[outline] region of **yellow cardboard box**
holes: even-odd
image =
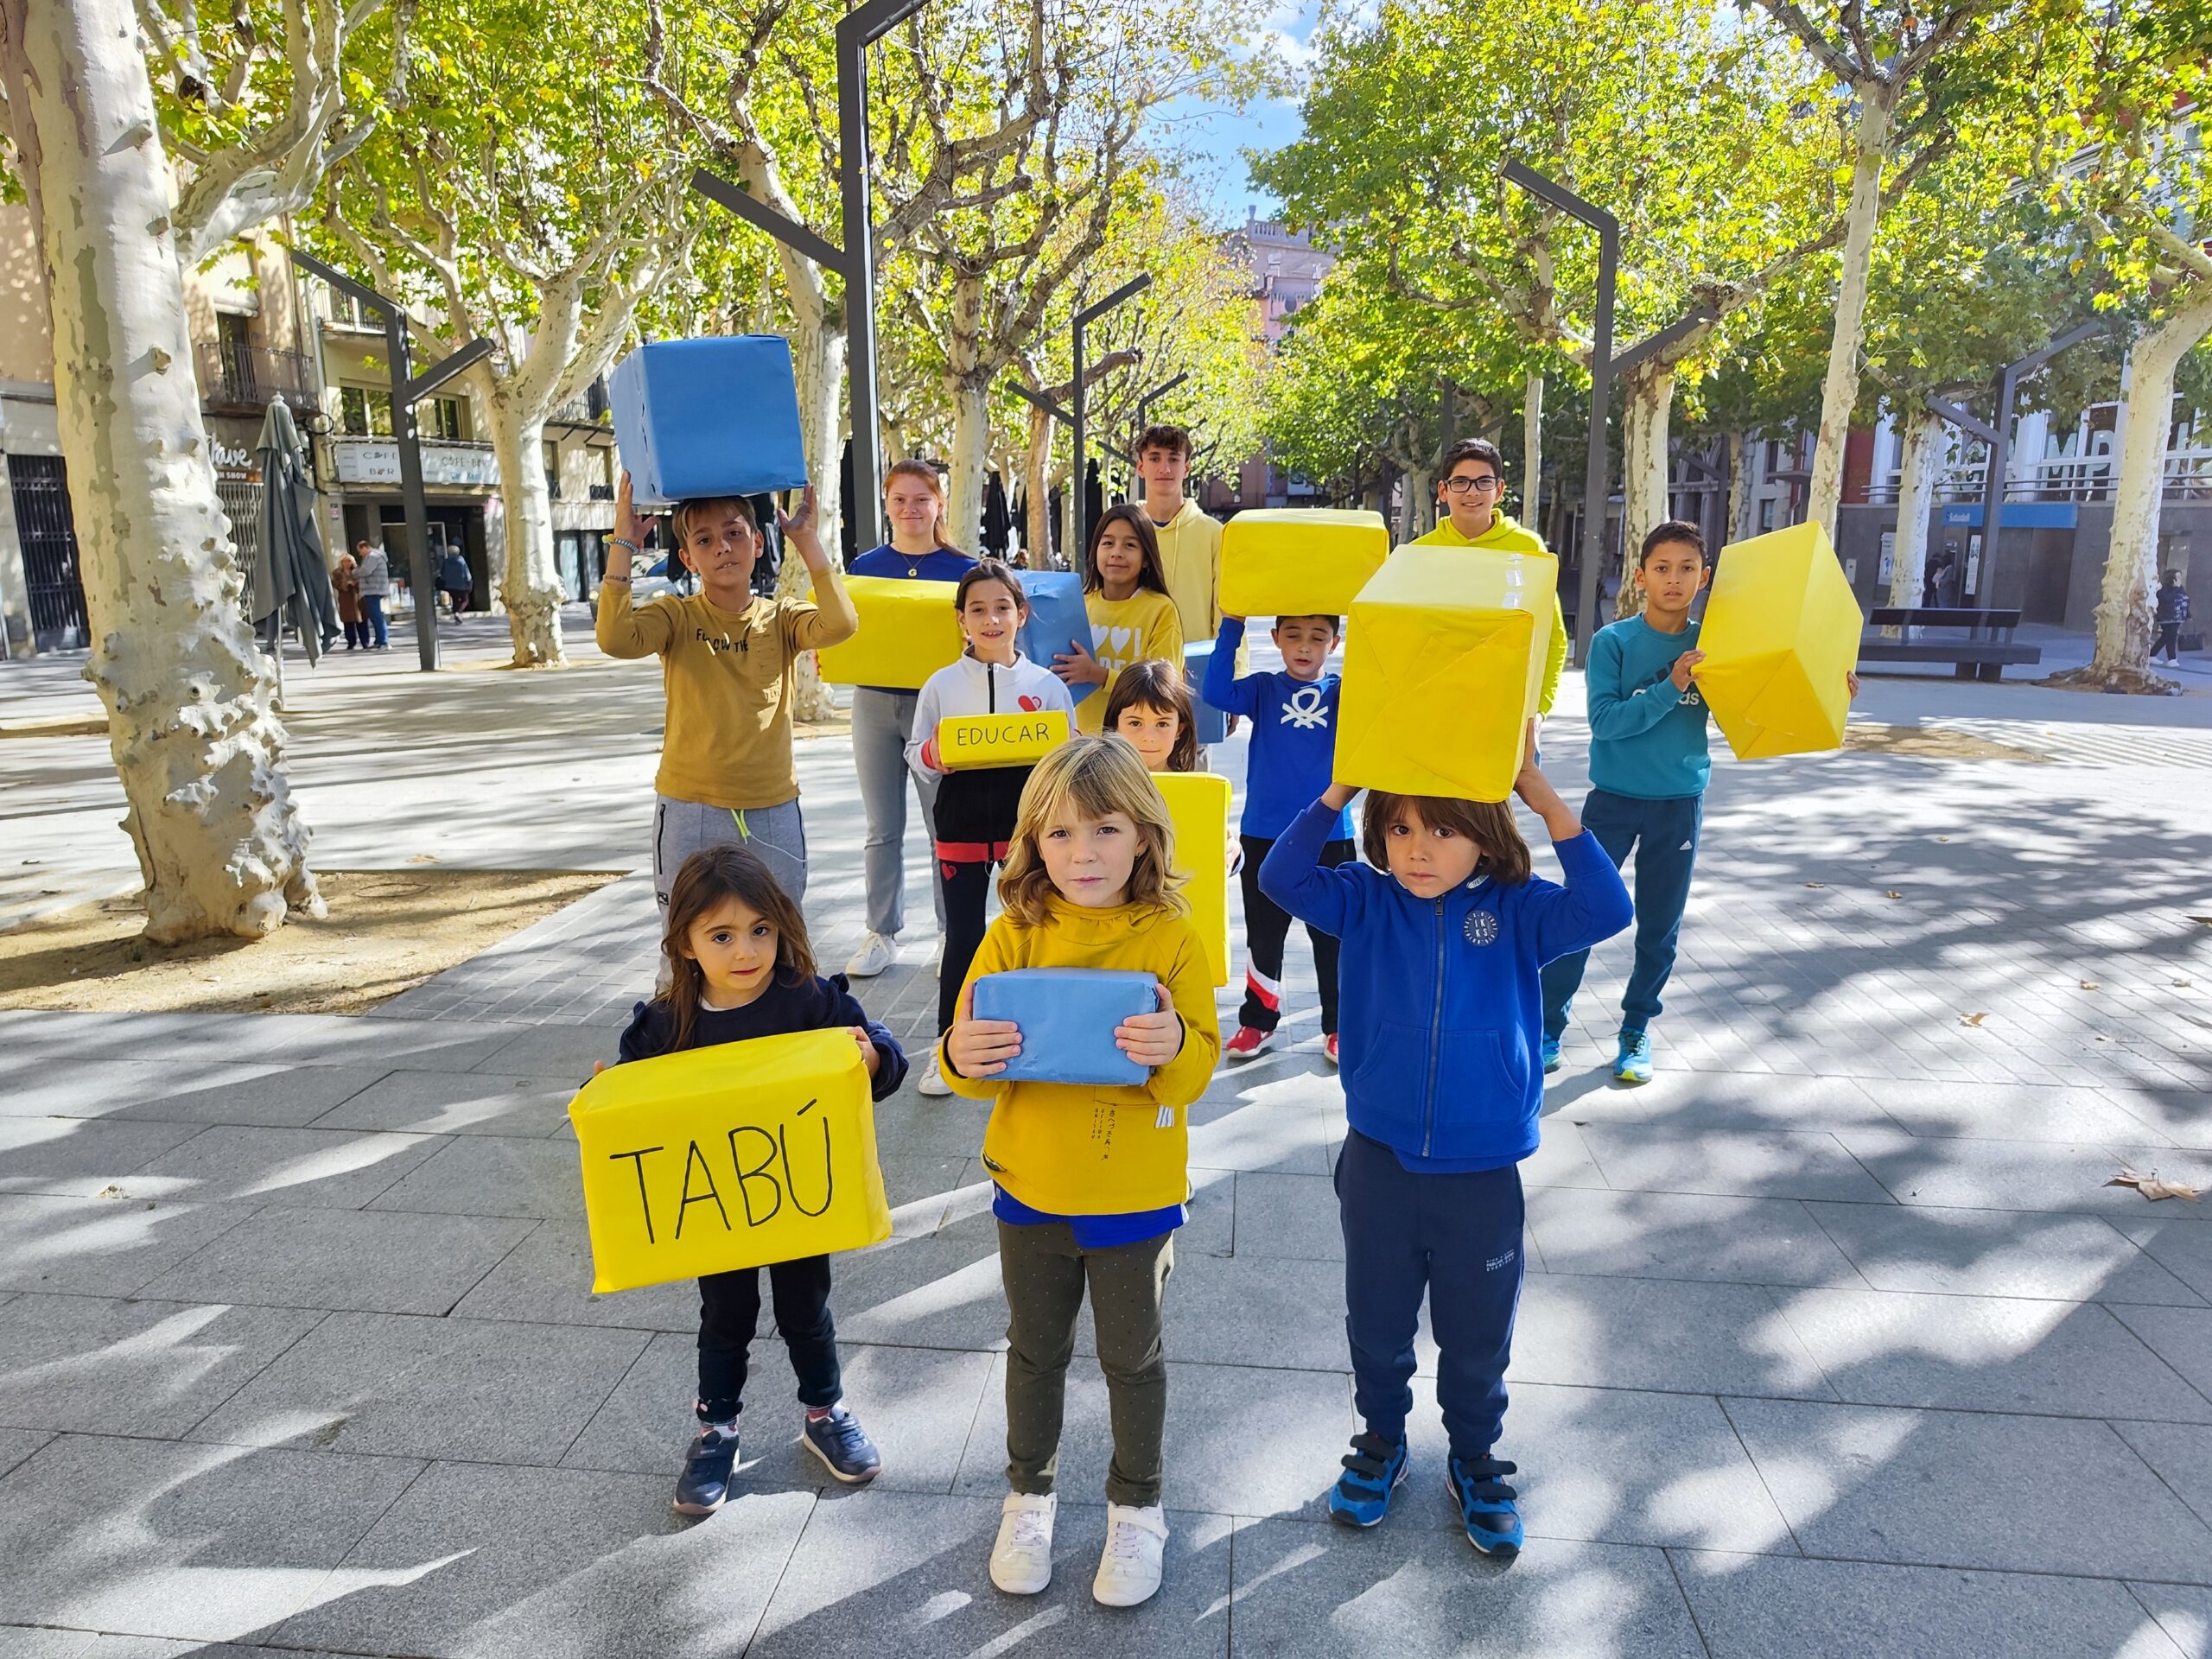
[[[1855,670],[1864,619],[1825,531],[1816,524],[1805,524],[1729,545],[1719,555],[1697,644],[1706,657],[1696,671],[1697,684],[1736,758],[1746,760],[1833,750],[1841,746],[1849,700],[1846,676]]]
[[[888,1236],[893,1227],[877,1155],[869,1078],[852,1035],[842,1028],[791,1033],[705,1047],[609,1068],[588,1083],[569,1108],[579,1147],[596,1292],[603,1293],[864,1247]]]
[[[1389,556],[1389,531],[1381,514],[1363,510],[1310,509],[1255,509],[1238,512],[1224,528],[1220,602],[1224,613],[1249,617],[1317,613],[1344,615],[1362,587]]]
[[[1069,739],[1070,717],[1059,709],[1040,711],[944,716],[938,721],[936,735],[938,758],[949,771],[1033,765]]]
[[[859,630],[852,639],[817,653],[823,678],[830,683],[918,690],[933,672],[957,659],[964,646],[954,607],[955,583],[915,580],[849,576],[843,581],[859,616]]]
[[[1186,879],[1180,891],[1191,906],[1190,922],[1205,944],[1216,986],[1230,983],[1230,949],[1228,901],[1227,840],[1231,788],[1229,779],[1211,773],[1152,773],[1169,810],[1175,832],[1175,866]]]
[[[1410,544],[1398,549],[1350,606],[1334,766],[1337,782],[1389,791],[1484,801],[1505,800],[1522,762],[1527,721],[1537,712],[1557,581],[1557,560],[1547,553]]]

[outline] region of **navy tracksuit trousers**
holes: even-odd
[[[1347,1332],[1355,1376],[1355,1406],[1367,1429],[1391,1440],[1402,1437],[1410,1405],[1416,1328],[1424,1292],[1429,1301],[1432,1327],[1440,1351],[1437,1393],[1452,1452],[1466,1459],[1488,1452],[1499,1439],[1507,1396],[1503,1382],[1523,1272],[1524,1204],[1517,1166],[1468,1173],[1408,1173],[1390,1148],[1355,1131],[1347,1134],[1334,1173],[1346,1249]]]

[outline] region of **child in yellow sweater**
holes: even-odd
[[[1109,695],[1083,698],[1077,705],[1077,727],[1082,733],[1095,734],[1104,729],[1104,709],[1119,671],[1147,658],[1181,662],[1183,652],[1181,622],[1168,591],[1154,527],[1141,507],[1125,504],[1108,509],[1092,528],[1083,573],[1086,611],[1091,626],[1092,649],[1055,656],[1052,668],[1069,686],[1096,685]]]
[[[994,1101],[982,1155],[994,1180],[1003,1281],[1009,1308],[1007,1401],[1010,1492],[989,1567],[995,1585],[1011,1594],[1036,1594],[1050,1582],[1056,1465],[1066,1370],[1087,1286],[1115,1425],[1107,1541],[1092,1592],[1105,1605],[1137,1605],[1158,1591],[1167,1531],[1160,1503],[1166,1379],[1161,1345],[1162,1297],[1187,1193],[1187,1108],[1203,1094],[1220,1053],[1207,955],[1174,888],[1173,831],[1167,810],[1133,747],[1117,738],[1076,739],[1039,764],[1025,790],[1000,892],[1003,910],[977,953],[939,1053],[940,1071],[958,1094]],[[1016,1023],[973,1018],[973,981],[1000,970],[1046,967],[1149,971],[1158,978],[1158,1011],[1126,1019],[1115,1033],[1117,1047],[1151,1073],[1142,1084],[1098,1086],[993,1081],[1023,1046]]]

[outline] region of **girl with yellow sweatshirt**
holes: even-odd
[[[1103,729],[1104,708],[1119,671],[1140,660],[1160,658],[1179,664],[1183,659],[1182,625],[1167,586],[1153,526],[1141,507],[1127,503],[1108,509],[1093,526],[1082,575],[1092,638],[1092,649],[1056,656],[1052,669],[1070,686],[1096,685],[1107,695],[1084,697],[1077,703],[1077,727],[1082,733],[1095,734]]]
[[[1138,1605],[1158,1591],[1167,1531],[1160,1503],[1166,1379],[1161,1345],[1162,1297],[1187,1193],[1187,1108],[1203,1094],[1220,1053],[1207,954],[1175,889],[1172,822],[1135,748],[1117,738],[1075,739],[1037,766],[1025,790],[999,893],[1003,908],[977,953],[938,1059],[955,1092],[994,1102],[982,1154],[994,1181],[1003,1283],[1009,1307],[1007,1404],[1010,1486],[989,1567],[995,1585],[1011,1594],[1035,1594],[1048,1585],[1065,1379],[1087,1287],[1114,1423],[1107,1541],[1092,1592],[1104,1605]],[[1096,1086],[995,1081],[1024,1042],[1016,1022],[973,1018],[973,982],[983,975],[1027,967],[1150,971],[1158,980],[1158,1010],[1123,1020],[1116,1044],[1151,1074],[1143,1084]]]

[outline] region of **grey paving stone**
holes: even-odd
[[[93,1118],[143,1118],[173,1122],[303,1124],[384,1074],[379,1066],[243,1065],[187,1053],[158,1062],[81,1058],[46,1066],[35,1074],[12,1081],[0,1100],[0,1117],[47,1116]]]
[[[23,1295],[0,1305],[0,1421],[22,1427],[96,1432],[124,1426],[140,1434],[179,1436],[321,1320],[321,1313],[302,1310],[229,1307],[61,1295]]]
[[[1608,1185],[1580,1126],[1561,1117],[1548,1117],[1542,1121],[1539,1149],[1519,1166],[1524,1189],[1554,1187],[1605,1190]]]
[[[0,1198],[0,1287],[92,1295],[130,1295],[173,1265],[257,1213],[252,1205],[203,1205],[123,1198],[89,1198],[15,1195]]]
[[[7,1022],[7,1043],[11,1065],[30,1071],[48,1066],[70,1065],[93,1054],[108,1060],[170,1061],[191,1044],[207,1042],[207,1016],[197,1014],[41,1011],[9,1011],[19,1016]]]
[[[2100,1090],[1977,1081],[1969,1082],[1895,1079],[1866,1085],[1868,1093],[1898,1126],[1918,1136],[2089,1143],[2161,1139],[2158,1133],[2145,1133],[2142,1119]]]
[[[876,1483],[893,1490],[942,1492],[951,1489],[992,1365],[991,1356],[978,1352],[878,1346],[840,1341],[845,1403],[859,1416],[885,1460]],[[563,1459],[564,1466],[666,1474],[671,1480],[697,1426],[693,1410],[697,1380],[696,1333],[658,1335],[599,1410]],[[798,1444],[803,1408],[796,1402],[791,1370],[768,1309],[764,1307],[752,1356],[742,1426],[741,1481],[748,1489],[830,1488],[838,1484],[817,1457]]]
[[[128,1176],[203,1131],[199,1124],[48,1117],[0,1117],[0,1192],[90,1198],[111,1186],[124,1185]]]
[[[396,1070],[316,1119],[315,1128],[435,1134],[543,1137],[569,1126],[568,1109],[577,1085],[563,1079],[488,1073]]]
[[[422,1020],[351,1015],[238,1015],[221,1032],[209,1033],[213,1046],[234,1056],[332,1065],[359,1065],[393,1069],[463,1070],[483,1063],[518,1036],[520,1027],[454,1020]]]
[[[1192,1191],[1185,1205],[1185,1224],[1175,1233],[1178,1256],[1193,1254],[1227,1255],[1234,1254],[1236,1174],[1233,1172],[1193,1171],[1191,1176]]]
[[[1528,1223],[1550,1273],[1711,1281],[1770,1285],[1858,1284],[1852,1265],[1797,1201],[1654,1192],[1531,1188],[1527,1199]]]
[[[581,1221],[542,1221],[451,1310],[461,1317],[696,1332],[698,1316],[698,1292],[693,1280],[601,1294],[594,1293],[592,1257],[586,1224]]]
[[[1767,1659],[1787,1653],[1793,1659],[1959,1659],[1959,1656],[2063,1655],[2069,1659],[2108,1659],[2119,1654],[2172,1659],[2172,1649],[2143,1630],[2149,1620],[2125,1586],[2109,1580],[1769,1556],[1758,1558],[1684,1550],[1671,1553],[1712,1659]]]
[[[334,1592],[330,1570],[422,1469],[406,1459],[181,1445],[146,1440],[63,1436],[0,1481],[0,1557],[10,1563],[10,1606],[14,1617],[119,1632],[213,1643],[256,1637],[316,1599]]]
[[[1294,1369],[1340,1371],[1349,1368],[1344,1343],[1344,1272],[1340,1262],[1251,1256],[1223,1257],[1179,1250],[1164,1298],[1164,1347],[1171,1357],[1185,1362],[1235,1364],[1263,1357],[1268,1364]],[[1094,1352],[1087,1332],[1078,1338],[1078,1352]]]
[[[1730,1398],[1726,1408],[1802,1547],[1809,1555],[2102,1577],[2138,1576],[2199,1584],[2212,1582],[2212,1529],[2154,1479],[2126,1442],[2104,1423],[2068,1419]],[[2094,1528],[2079,1523],[2085,1514],[2100,1517]]]
[[[1203,1101],[1190,1109],[1190,1164],[1192,1168],[1324,1174],[1329,1172],[1330,1118],[1318,1108],[1300,1104],[1281,1105],[1240,1101]]]
[[[524,1219],[493,1219],[354,1211],[300,1210],[271,1207],[240,1224],[143,1288],[142,1294],[175,1300],[443,1315],[537,1224]]]
[[[1777,1198],[1822,1198],[1867,1203],[1889,1203],[1889,1195],[1827,1132],[1682,1130],[1666,1125],[1592,1124],[1582,1134],[1608,1184],[1615,1189]]]
[[[1538,1659],[1703,1659],[1705,1650],[1663,1553],[1655,1549],[1560,1541],[1529,1548],[1509,1568],[1479,1559],[1462,1535],[1445,1529],[1384,1526],[1355,1537],[1312,1522],[1269,1519],[1241,1528],[1236,1536],[1235,1649],[1242,1653],[1321,1658],[1510,1653]]]
[[[1198,1509],[1241,1515],[1302,1514],[1319,1520],[1355,1425],[1347,1373],[1178,1363],[1169,1360],[1167,1425],[1163,1458],[1164,1503],[1171,1509]],[[1057,1486],[1063,1505],[1103,1503],[1112,1447],[1108,1389],[1094,1358],[1078,1355],[1069,1368]],[[1006,1492],[1005,1360],[995,1356],[959,1469],[958,1491],[1001,1500]]]
[[[2206,1522],[2212,1526],[2212,1428],[2202,1426],[2115,1421],[2111,1425],[2171,1490]]]
[[[2143,1609],[2147,1612],[2185,1659],[2206,1659],[2212,1655],[2212,1592],[2195,1586],[2135,1582],[2128,1586]]]
[[[996,1223],[987,1214],[953,1224],[925,1236],[899,1240],[837,1260],[832,1300],[842,1338],[876,1344],[988,1351],[1003,1346],[1006,1313],[996,1243]]]
[[[0,1429],[0,1475],[3,1475],[25,1459],[53,1437],[49,1431],[12,1429]]]
[[[361,1586],[301,1612],[277,1633],[283,1642],[346,1651],[435,1656],[441,1659],[734,1659],[742,1653],[815,1501],[810,1494],[750,1494],[702,1523],[690,1524],[671,1512],[667,1479],[606,1472],[436,1465],[384,1515],[351,1551],[340,1574]]]
[[[2202,1296],[2212,1301],[2212,1231],[2189,1217],[2161,1215],[2177,1201],[2164,1200],[2154,1211],[2111,1217],[2112,1224],[2127,1238]]]
[[[2103,1217],[1910,1205],[1808,1205],[1813,1216],[1872,1287],[1878,1290],[2199,1306],[2203,1298],[2139,1249]]]
[[[644,1348],[644,1332],[343,1313],[334,1314],[192,1430],[194,1440],[248,1446],[304,1445],[355,1452],[553,1466]]]
[[[888,1157],[940,1156],[969,1159],[981,1152],[988,1115],[988,1103],[959,1097],[924,1097],[910,1085],[875,1107],[875,1124],[880,1154]]]
[[[99,1639],[94,1632],[81,1630],[43,1629],[11,1625],[0,1625],[0,1659],[84,1659],[92,1643]]]
[[[1892,1120],[1861,1085],[1846,1077],[1787,1077],[1660,1063],[1651,1083],[1636,1086],[1618,1085],[1609,1076],[1613,1045],[1609,1033],[1603,1055],[1589,1056],[1595,1069],[1580,1075],[1558,1073],[1546,1084],[1544,1116],[1589,1126],[1626,1124],[1662,1125],[1672,1128],[1740,1132],[1820,1130],[1851,1125],[1894,1127]]]
[[[319,1129],[216,1125],[201,1130],[188,1141],[155,1159],[120,1184],[130,1198],[198,1202],[252,1202],[259,1205],[327,1209],[359,1209],[434,1154],[440,1143],[435,1137]]]
[[[1839,1138],[1902,1204],[1996,1210],[2094,1213],[2140,1218],[2146,1202],[2134,1191],[2106,1185],[2123,1163],[2146,1171],[2153,1167],[2175,1179],[2212,1186],[2212,1155],[2181,1151],[2072,1142],[1928,1138],[1872,1130],[1838,1130]]]
[[[1818,1367],[1780,1314],[1772,1294],[1763,1288],[1732,1284],[1531,1274],[1526,1280],[1516,1329],[1509,1381],[1695,1393],[1751,1393],[1831,1399],[1835,1396]]]
[[[477,1070],[541,1077],[573,1077],[577,1087],[590,1077],[594,1063],[614,1063],[621,1030],[603,1026],[566,1026],[549,1023],[520,1029],[475,1066]]]
[[[1235,1254],[1239,1256],[1271,1257],[1343,1262],[1344,1250],[1341,1222],[1332,1177],[1322,1175],[1288,1174],[1269,1172],[1244,1172],[1235,1177]]]
[[[1866,1403],[2212,1422],[2212,1402],[2190,1387],[2101,1305],[2029,1300],[1818,1289],[1786,1293],[1780,1299],[1784,1317],[1843,1400]]]
[[[379,1210],[483,1216],[580,1218],[584,1211],[576,1147],[573,1141],[538,1140],[485,1135],[457,1137],[435,1145],[436,1150],[378,1196],[371,1206]]]
[[[933,1232],[944,1223],[955,1195],[965,1188],[982,1188],[988,1179],[976,1159],[966,1155],[893,1154],[880,1153],[879,1159],[887,1198],[893,1211],[895,1231],[911,1236]],[[987,1192],[971,1192],[969,1198],[988,1201]]]
[[[1053,1584],[1036,1597],[1006,1597],[989,1585],[987,1562],[1001,1512],[998,1500],[869,1491],[817,1505],[767,1608],[750,1654],[755,1659],[881,1655],[891,1629],[899,1654],[960,1656],[1030,1651],[1140,1657],[1228,1653],[1231,1523],[1219,1516],[1170,1512],[1165,1579],[1159,1595],[1137,1610],[1103,1609],[1091,1599],[1090,1586],[1104,1537],[1104,1508],[1063,1502],[1055,1524]]]
[[[2146,1132],[2132,1134],[2113,1131],[2113,1139],[2168,1142],[2201,1153],[2212,1152],[2212,1105],[2208,1104],[2203,1086],[2129,1089],[2118,1091],[2119,1103],[2129,1115],[2145,1125]]]
[[[2212,1310],[2171,1307],[2115,1307],[2113,1313],[2198,1392],[2212,1395]]]

